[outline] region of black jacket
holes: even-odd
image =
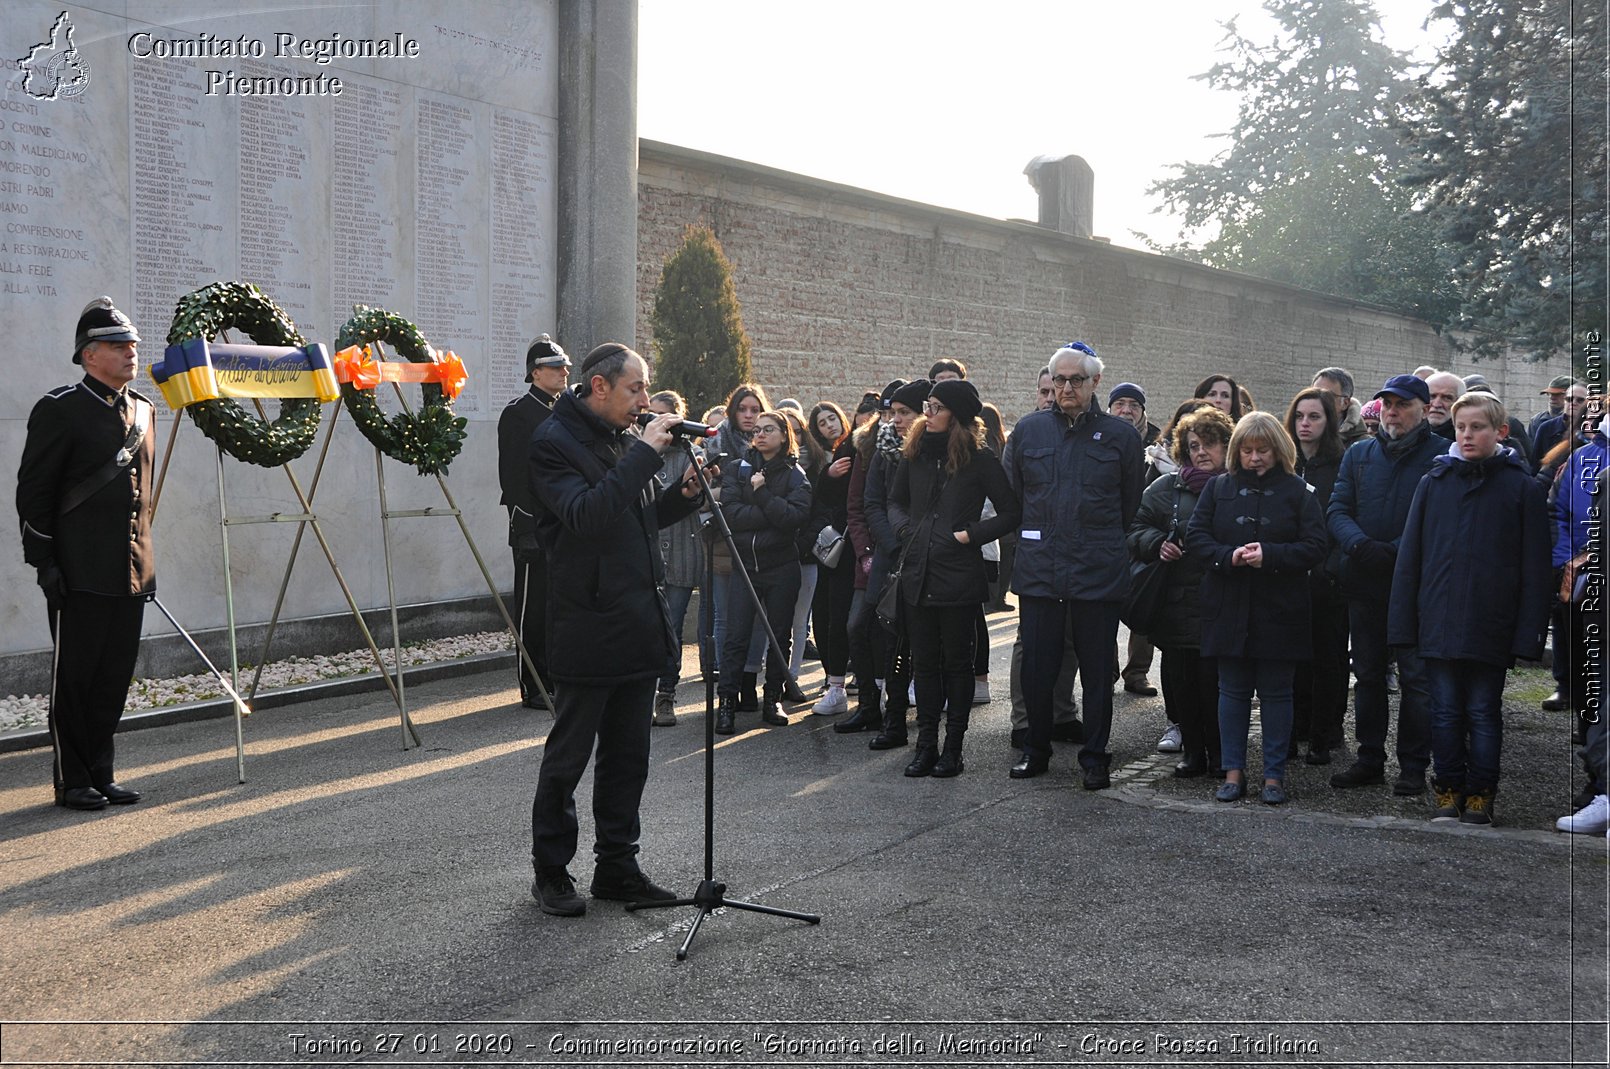
[[[607,426],[570,392],[563,393],[531,441],[529,473],[538,539],[549,557],[548,662],[557,681],[599,686],[658,677],[676,641],[660,586],[664,574],[657,529],[674,523],[698,506],[673,485],[655,500],[653,479],[662,462],[661,455],[640,439]]]
[[[1328,507],[1342,462],[1340,454],[1328,460],[1320,459],[1308,460],[1298,447],[1295,473],[1309,486],[1322,511]],[[1339,545],[1330,535],[1327,527],[1327,555],[1322,567],[1312,570],[1317,581],[1334,588],[1339,578],[1341,562],[1341,553]]]
[[[1307,660],[1312,658],[1309,570],[1322,562],[1327,548],[1324,512],[1301,478],[1276,471],[1260,478],[1244,471],[1216,476],[1205,488],[1188,526],[1187,551],[1206,568],[1201,591],[1202,636],[1201,655],[1207,657]],[[1265,559],[1260,567],[1230,564],[1235,549],[1252,542],[1261,543]]]
[[[811,486],[792,455],[781,454],[768,463],[751,447],[741,459],[730,461],[722,468],[721,507],[734,536],[734,542],[744,564],[752,573],[799,561],[798,535],[810,516]],[[765,483],[757,491],[750,480],[757,470],[765,472]]]
[[[155,409],[150,401],[132,389],[126,389],[128,421],[141,421],[147,430],[130,463],[65,517],[61,513],[64,498],[114,458],[126,443],[129,425],[118,409],[116,392],[87,374],[81,382],[51,391],[32,407],[19,468],[16,498],[26,562],[36,567],[59,566],[69,590],[111,596],[147,596],[155,593],[154,554],[151,525],[151,497],[155,451]]]
[[[509,544],[516,549],[529,551],[538,549],[534,516],[537,506],[529,484],[528,467],[531,440],[536,430],[551,414],[556,399],[532,384],[527,392],[511,400],[500,415],[498,425],[498,470],[502,504],[509,509]]]
[[[925,443],[916,460],[905,460],[897,467],[888,499],[890,519],[905,545],[900,582],[903,600],[912,605],[935,606],[977,604],[988,600],[988,584],[981,547],[1016,529],[1021,516],[1019,503],[994,453],[986,447],[979,448],[968,463],[952,476],[945,473],[944,437]],[[997,515],[987,520],[980,519],[986,497],[994,505]],[[953,534],[966,530],[969,544],[958,543]]]
[[[1130,557],[1136,561],[1158,561],[1161,544],[1170,537],[1183,549],[1190,520],[1200,496],[1191,491],[1178,472],[1157,477],[1147,488],[1127,535]],[[1148,636],[1157,647],[1197,649],[1201,640],[1200,589],[1205,569],[1200,560],[1188,554],[1166,565],[1163,609]]]

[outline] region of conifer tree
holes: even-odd
[[[713,231],[708,226],[688,226],[681,246],[667,259],[655,297],[650,320],[655,358],[653,385],[658,389],[674,389],[686,397],[692,419],[711,405],[721,403],[736,385],[751,378],[750,342],[743,326],[731,265]]]

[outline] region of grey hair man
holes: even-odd
[[[1340,419],[1339,431],[1344,449],[1368,436],[1368,430],[1364,424],[1360,402],[1354,397],[1355,381],[1352,375],[1344,368],[1334,366],[1324,368],[1317,372],[1312,381],[1313,385],[1331,394]]]

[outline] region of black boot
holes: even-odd
[[[735,733],[735,727],[736,699],[731,696],[724,696],[719,699],[714,730],[716,734],[730,735]]]
[[[756,689],[757,681],[757,672],[742,672],[740,688],[736,706],[738,712],[753,712],[759,710],[759,700]]]
[[[879,730],[883,723],[883,715],[880,705],[880,693],[874,686],[865,685],[858,694],[857,707],[854,713],[844,721],[834,724],[833,729],[835,733],[854,733]]]
[[[869,742],[869,750],[884,750],[905,747],[908,743],[906,717],[907,709],[903,702],[898,705],[891,700],[886,700],[882,720],[882,730]]]
[[[962,745],[966,728],[947,727],[944,747],[932,771],[934,778],[950,778],[961,774],[964,768],[962,758]]]
[[[918,735],[914,757],[903,773],[909,777],[922,777],[931,775],[938,761],[938,712],[924,713],[919,710],[918,719]]]
[[[780,688],[774,688],[768,684],[759,704],[760,720],[763,724],[774,726],[787,726],[790,721],[781,711],[779,703],[781,695]]]

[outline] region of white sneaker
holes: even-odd
[[[1157,751],[1161,753],[1178,753],[1183,751],[1183,744],[1181,731],[1178,725],[1171,723],[1160,739],[1157,745]]]
[[[842,684],[830,685],[823,695],[812,708],[813,715],[826,716],[840,715],[848,711],[848,700],[845,688]]]
[[[1587,805],[1572,815],[1557,819],[1556,828],[1562,832],[1578,834],[1598,834],[1610,832],[1610,797],[1601,793],[1592,799]]]
[[[972,704],[977,705],[988,704],[991,700],[990,686],[988,680],[975,680],[975,686]]]

